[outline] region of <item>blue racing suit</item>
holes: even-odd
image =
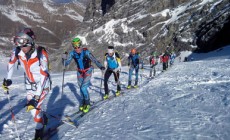
[[[132,79],[132,74],[135,69],[135,85],[139,84],[138,83],[138,74],[139,70],[140,58],[139,54],[136,54],[132,55],[134,54],[130,54],[128,58],[128,66],[130,66],[129,71],[128,85],[131,85]]]
[[[89,87],[90,83],[90,81],[94,67],[91,65],[91,61],[95,63],[100,69],[103,67],[101,63],[95,58],[87,48],[82,48],[84,49],[80,52],[82,53],[78,53],[74,50],[70,52],[68,57],[64,64],[65,64],[65,66],[69,65],[72,60],[73,59],[74,59],[77,66],[77,74],[78,84],[80,88],[81,95],[83,100],[82,104],[85,105],[89,105],[90,103],[90,99],[87,88]]]

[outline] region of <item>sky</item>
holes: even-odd
[[[205,54],[192,54],[188,57],[194,61],[180,62],[177,57],[175,64],[166,71],[162,73],[162,64],[157,64],[157,75],[152,79],[147,78],[149,74],[149,66],[146,62],[144,66],[145,70],[140,70],[139,83],[139,88],[134,90],[126,90],[128,79],[128,67],[122,67],[121,78],[121,83],[123,95],[101,102],[100,84],[102,75],[100,69],[95,69],[93,73],[89,90],[91,102],[100,102],[93,110],[88,113],[75,123],[79,124],[77,128],[64,124],[60,126],[59,131],[50,138],[52,140],[80,140],[119,140],[123,139],[128,140],[153,140],[157,139],[174,140],[215,140],[219,139],[224,140],[228,140],[230,136],[230,116],[229,112],[230,106],[230,55],[230,46]],[[70,71],[65,73],[64,82],[64,93],[61,92],[62,82],[62,73],[51,73],[53,84],[52,89],[46,98],[43,105],[44,111],[50,114],[64,119],[64,115],[69,115],[78,110],[80,97],[79,88],[77,84],[76,71]],[[26,140],[32,139],[34,134],[34,124],[30,114],[25,112],[24,104],[26,103],[26,98],[21,67],[19,70],[15,70],[14,77],[12,78],[13,84],[10,89],[11,104],[16,117],[16,121],[21,139]],[[11,120],[9,109],[9,104],[6,95],[3,94],[3,90],[0,90],[0,139],[8,140],[12,140],[16,138],[15,128]],[[2,81],[6,76],[6,63],[8,58],[1,56],[0,66],[0,77]],[[110,77],[109,86],[111,90],[110,96],[114,95],[116,84],[112,76]],[[49,121],[48,128],[58,124],[58,120],[49,116]],[[188,52],[180,54],[184,57]],[[102,86],[102,94],[105,93]]]

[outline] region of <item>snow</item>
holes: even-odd
[[[162,64],[157,65],[157,76],[138,89],[125,92],[124,95],[112,99],[105,102],[87,114],[80,120],[78,128],[73,128],[65,124],[61,127],[63,131],[60,131],[50,139],[74,140],[81,139],[103,140],[112,139],[116,140],[121,139],[131,140],[136,139],[196,139],[201,140],[206,139],[211,140],[222,139],[227,140],[230,136],[230,123],[229,119],[230,99],[229,88],[230,80],[230,46],[224,48],[210,53],[200,54],[193,54],[190,52],[182,52],[180,57],[193,57],[195,61],[183,62],[179,62],[177,57],[175,64],[166,71],[161,73]],[[60,117],[78,110],[80,97],[79,88],[77,84],[75,71],[70,71],[65,73],[65,78],[64,95],[61,94],[62,77],[62,73],[51,73],[53,84],[53,88],[47,96],[44,105],[44,109],[49,113]],[[10,88],[11,104],[16,115],[17,123],[20,135],[23,140],[27,140],[32,139],[34,132],[34,125],[30,113],[26,113],[23,107],[26,102],[22,71],[20,69],[15,71],[13,80],[13,84]],[[7,99],[1,89],[0,94],[0,114],[1,118],[0,127],[0,139],[11,140],[16,138],[14,126],[11,120]],[[89,89],[91,101],[97,101],[101,100],[100,90],[101,72],[95,68],[91,81],[92,84]],[[121,85],[123,90],[127,86],[128,70],[128,66],[123,66],[121,76]],[[8,59],[1,56],[0,76],[2,80],[6,75],[6,63]],[[112,76],[109,82],[109,87],[114,93],[116,85]],[[144,70],[140,70],[140,74],[147,76],[149,75],[149,67],[147,63]],[[144,83],[147,79],[140,75],[139,80],[140,84]],[[58,122],[50,116],[50,124]]]
[[[162,16],[164,17],[168,16],[166,15],[171,11],[168,9],[164,9],[161,13]]]
[[[53,35],[55,35],[55,33],[54,33],[50,30],[49,29],[44,27],[45,26],[41,26],[37,25],[37,27],[40,27],[48,32]]]
[[[222,2],[224,1],[222,0],[220,0],[218,1],[212,5],[212,6],[209,11],[210,11],[210,14],[214,9],[215,11],[215,7]]]

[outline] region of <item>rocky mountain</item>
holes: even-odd
[[[165,47],[169,46],[177,50],[185,50],[193,48],[195,46],[202,48],[202,42],[211,42],[212,38],[205,40],[201,39],[204,34],[208,37],[207,32],[215,34],[222,31],[224,26],[228,27],[229,21],[229,0],[193,0],[195,1],[187,0],[164,0],[154,1],[144,0],[140,1],[126,0],[119,0],[111,4],[108,3],[104,12],[102,10],[102,4],[99,0],[96,0],[87,7],[84,22],[89,23],[92,32],[86,31],[85,34],[87,40],[91,40],[92,36],[100,36],[100,40],[97,41],[98,44],[110,44],[118,47],[123,46],[127,46],[124,48],[136,47],[142,52],[148,52],[154,49],[161,51],[165,50]],[[105,35],[106,26],[109,22],[113,22],[112,29],[114,34],[109,35],[110,39],[107,41],[109,32]],[[99,27],[103,30],[98,31]]]
[[[101,61],[108,45],[114,45],[115,47],[120,53],[123,59],[123,64],[126,64],[126,57],[131,48],[137,48],[143,57],[147,57],[154,51],[158,51],[159,54],[166,50],[179,52],[185,50],[196,50],[200,52],[206,52],[230,43],[229,39],[227,38],[230,34],[229,31],[229,0],[156,0],[152,1],[148,0],[92,0],[87,6],[83,25],[78,29],[79,31],[77,35],[81,37],[85,40],[85,43]]]
[[[26,27],[31,27],[36,35],[36,42],[41,45],[46,46],[48,50],[52,53],[61,46],[63,41],[76,33],[72,32],[80,25],[83,20],[85,8],[85,5],[76,1],[66,1],[44,0],[0,0],[0,21],[1,19],[0,26],[0,47],[7,50],[6,53],[9,53],[13,46],[12,47],[11,39],[21,28]]]
[[[173,50],[179,54],[182,50],[190,50],[200,52],[207,52],[218,48],[230,43],[228,36],[230,36],[229,24],[230,6],[230,0],[100,0],[80,1],[74,1],[62,0],[44,1],[22,0],[19,2],[14,2],[11,0],[3,0],[1,3],[1,11],[0,16],[1,20],[0,39],[0,45],[4,46],[11,41],[6,37],[12,36],[20,26],[25,25],[31,26],[38,34],[37,43],[46,45],[49,49],[56,48],[50,51],[50,58],[53,71],[62,71],[61,58],[63,51],[71,51],[72,49],[70,42],[71,38],[77,36],[81,38],[84,45],[88,47],[97,58],[101,61],[108,45],[113,45],[120,53],[123,65],[126,65],[126,58],[131,48],[136,48],[144,58],[148,57],[154,50],[160,54],[166,50],[171,51]],[[75,69],[74,63],[69,69]],[[53,1],[59,2],[58,4]]]

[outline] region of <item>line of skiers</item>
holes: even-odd
[[[48,63],[48,54],[44,47],[38,46],[35,42],[35,35],[33,31],[29,28],[24,28],[23,30],[19,31],[13,39],[14,43],[16,47],[13,51],[8,64],[7,73],[7,78],[3,80],[2,88],[6,91],[8,91],[8,87],[12,84],[12,77],[14,66],[18,60],[25,72],[25,79],[27,99],[26,111],[31,113],[33,117],[36,124],[34,140],[38,140],[42,139],[44,129],[47,123],[48,119],[46,115],[42,110],[42,104],[46,96],[49,92],[52,83],[49,72]],[[107,52],[104,57],[104,66],[99,62],[87,48],[83,48],[80,38],[75,38],[71,41],[73,49],[71,52],[65,52],[62,57],[62,61],[64,66],[66,66],[70,64],[73,59],[76,64],[77,79],[82,99],[79,108],[82,112],[87,113],[90,109],[90,99],[89,94],[87,89],[90,85],[90,79],[91,79],[94,67],[91,64],[91,62],[95,63],[97,67],[101,70],[104,75],[104,94],[103,99],[108,99],[110,91],[108,87],[108,80],[113,73],[114,77],[117,84],[117,90],[115,94],[117,96],[119,96],[121,92],[121,88],[119,79],[121,70],[121,59],[118,53],[113,46],[108,46]],[[135,82],[133,87],[137,89],[138,85],[139,66],[142,62],[142,69],[143,67],[143,62],[140,58],[140,54],[135,50],[137,49],[132,49],[129,55],[128,60],[129,71],[128,82],[127,88],[130,89],[132,86],[132,79],[133,71],[135,71]],[[150,65],[151,67],[150,76],[152,76],[152,70],[154,70],[154,77],[156,73],[155,65],[156,66],[158,62],[157,59],[159,58],[155,52],[150,58]],[[167,63],[166,54],[160,57],[163,64],[163,70],[167,68]]]
[[[151,56],[149,58],[150,69],[150,73],[149,77],[152,77],[156,75],[156,66],[159,62],[163,64],[163,66],[161,67],[163,67],[162,71],[164,71],[168,69],[169,65],[172,66],[174,63],[176,56],[176,55],[173,51],[170,53],[167,51],[166,50],[163,54],[159,55],[157,55],[157,52],[153,52]]]

